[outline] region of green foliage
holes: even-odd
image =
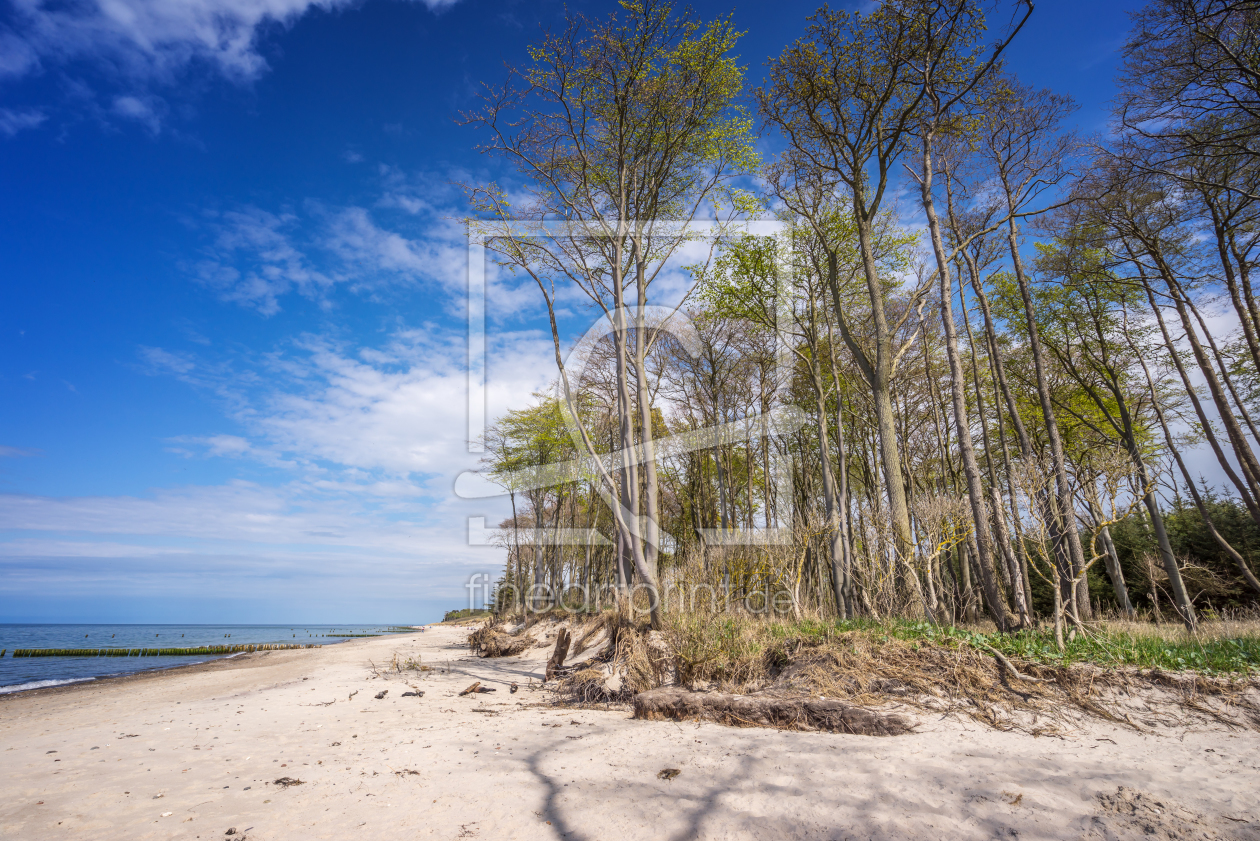
[[[846,309],[866,294],[862,278],[857,224],[851,210],[836,202],[817,211],[810,223],[785,215],[781,220],[787,225],[783,234],[775,237],[743,235],[722,239],[718,256],[707,266],[689,266],[697,282],[694,297],[702,309],[719,317],[745,319],[766,327],[777,325],[776,307],[785,304],[798,311],[812,305],[827,309],[833,302],[825,283],[829,255],[835,258],[839,296]],[[887,296],[895,293],[911,266],[919,234],[899,226],[890,211],[879,214],[873,227],[872,253]]]
[[[510,410],[496,421],[486,438],[488,470],[495,480],[510,490],[515,490],[516,474],[520,471],[573,459],[578,452],[568,429],[564,413],[569,411],[562,402],[547,395],[535,394],[535,404],[524,409]]]
[[[445,612],[443,622],[450,622],[459,621],[477,618],[488,617],[492,612],[487,609],[478,609],[464,608]]]
[[[1233,637],[1209,639],[1170,639],[1156,635],[1097,629],[1069,638],[1062,653],[1057,648],[1052,629],[1026,630],[1008,634],[988,633],[955,626],[939,626],[920,621],[855,619],[849,621],[812,619],[792,621],[763,622],[727,615],[674,617],[671,635],[683,671],[703,672],[736,681],[752,662],[787,661],[788,654],[801,646],[828,642],[855,631],[877,639],[928,643],[950,648],[966,646],[983,651],[991,648],[1008,657],[1055,666],[1091,664],[1107,668],[1132,667],[1178,671],[1192,670],[1208,674],[1260,674],[1260,635],[1249,633]]]
[[[965,645],[982,648],[988,646],[1009,657],[1055,665],[1087,663],[1108,667],[1128,666],[1176,671],[1191,669],[1208,673],[1260,673],[1260,636],[1252,635],[1203,641],[1166,639],[1156,636],[1101,630],[1077,635],[1067,642],[1063,652],[1058,652],[1052,629],[1027,630],[1009,634],[980,632],[958,627],[936,626],[924,622],[855,620],[843,622],[813,620],[776,626],[772,635],[781,639],[796,637],[817,639],[855,630],[906,640],[925,640],[950,647]]]
[[[1209,533],[1196,507],[1187,499],[1177,498],[1164,513],[1165,524],[1174,554],[1184,567],[1183,576],[1198,608],[1218,611],[1253,606],[1260,601],[1241,579],[1232,560],[1224,552]],[[1155,539],[1145,515],[1135,514],[1113,526],[1111,531],[1134,606],[1150,610],[1153,606],[1150,594],[1151,578],[1145,557],[1155,557]],[[1254,571],[1260,563],[1260,530],[1245,508],[1236,500],[1217,496],[1205,487],[1201,492],[1218,531],[1248,562]],[[1156,585],[1162,587],[1165,578],[1154,559]],[[1160,604],[1165,612],[1170,608],[1166,593],[1161,589],[1159,593]]]
[[[565,31],[549,34],[529,50],[530,62],[519,74],[526,91],[518,96],[525,115],[516,126],[524,144],[511,147],[530,161],[524,168],[561,205],[581,214],[595,208],[622,218],[678,218],[692,201],[705,195],[739,209],[748,202],[748,194],[733,188],[710,194],[716,172],[724,178],[755,172],[760,164],[752,139],[752,118],[740,104],[744,72],[732,52],[741,36],[728,16],[703,24],[689,11],[665,2],[620,2],[621,11],[599,22],[576,14]],[[493,200],[484,208],[510,215],[508,208]]]

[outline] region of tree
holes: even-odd
[[[907,306],[899,317],[889,315],[887,278],[881,273],[876,254],[876,227],[896,165],[908,147],[924,94],[915,74],[924,19],[915,14],[914,3],[890,0],[868,14],[837,11],[824,7],[811,17],[806,37],[786,49],[770,66],[768,83],[756,93],[763,118],[782,132],[789,147],[779,167],[781,181],[802,183],[801,195],[842,189],[851,203],[873,334],[870,348],[863,348],[841,305],[837,278],[832,287],[838,329],[872,394],[877,421],[879,449],[897,553],[908,558],[913,542],[891,388],[898,364],[910,344],[896,338],[915,310]],[[912,291],[911,299],[920,300],[929,289],[921,287]]]
[[[495,183],[471,190],[475,204],[487,219],[479,225],[503,262],[533,278],[547,304],[560,379],[574,433],[600,473],[605,499],[613,507],[619,540],[630,551],[638,581],[647,591],[653,624],[659,624],[658,560],[660,505],[647,361],[652,339],[648,312],[650,287],[670,258],[688,238],[685,224],[723,197],[739,206],[740,196],[727,188],[731,179],[751,171],[756,162],[748,137],[749,122],[737,106],[743,73],[730,53],[739,37],[728,18],[706,24],[662,1],[623,2],[622,11],[601,22],[575,15],[563,32],[547,34],[524,69],[512,69],[507,84],[487,91],[482,109],[465,120],[490,132],[492,139],[482,150],[507,159],[532,187],[533,197],[517,207]],[[607,318],[615,348],[619,439],[619,482],[602,461],[576,410],[574,386],[565,369],[555,303],[557,282],[575,284]],[[518,221],[556,219],[572,223],[570,232],[547,240],[520,233]]]
[[[1187,167],[1192,159],[1220,161],[1242,158],[1253,171],[1260,159],[1260,4],[1254,0],[1153,0],[1134,15],[1134,28],[1123,51],[1124,69],[1115,109],[1131,141],[1144,151],[1136,159],[1146,172],[1173,175],[1191,186],[1235,193],[1252,201],[1260,200],[1254,177],[1238,179],[1232,168]]]

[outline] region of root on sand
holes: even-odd
[[[912,726],[901,716],[885,714],[838,701],[762,696],[742,696],[723,693],[694,692],[678,687],[665,687],[640,693],[633,698],[634,718],[650,720],[701,720],[741,727],[769,727],[805,731],[818,731],[873,736],[894,736],[911,732]]]
[[[1197,726],[1260,730],[1260,680],[1079,664],[1052,665],[1001,655],[991,648],[957,640],[903,639],[867,629],[807,637],[777,633],[765,623],[697,619],[655,631],[632,622],[623,614],[611,611],[596,616],[550,615],[515,627],[487,624],[469,638],[470,647],[483,656],[508,656],[568,634],[575,640],[574,655],[589,650],[586,660],[549,668],[560,701],[571,704],[632,703],[638,717],[699,718],[723,723],[849,732],[872,728],[856,711],[887,721],[889,712],[963,715],[992,728],[1050,735],[1070,730],[1090,718],[1134,729]]]

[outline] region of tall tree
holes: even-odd
[[[1090,609],[1084,569],[1085,560],[1075,521],[1072,488],[1046,370],[1047,364],[1033,307],[1030,283],[1022,252],[1020,222],[1053,209],[1065,199],[1054,196],[1068,178],[1077,140],[1062,130],[1062,121],[1075,108],[1070,100],[1047,91],[1030,88],[1011,80],[1004,83],[1005,95],[995,90],[982,114],[979,130],[983,149],[996,176],[1004,202],[1009,257],[1024,309],[1022,326],[1026,332],[1036,380],[1037,395],[1047,439],[1055,490],[1049,524],[1061,566],[1067,579],[1080,582],[1068,599],[1079,603],[1079,612],[1087,617]]]
[[[876,254],[876,226],[899,162],[909,146],[925,93],[917,77],[923,21],[911,0],[888,0],[867,14],[822,8],[810,18],[807,34],[771,62],[768,83],[756,93],[764,119],[782,132],[789,147],[781,165],[787,179],[818,185],[819,191],[841,187],[851,203],[869,309],[872,342],[864,348],[840,304],[839,290],[833,285],[838,329],[871,392],[876,416],[879,451],[896,551],[909,558],[914,545],[893,403],[893,379],[909,343],[898,341],[898,334],[915,310],[907,306],[899,317],[889,312],[887,278],[881,273]],[[911,298],[922,298],[929,288],[914,289]]]
[[[620,541],[630,552],[638,583],[647,591],[654,626],[661,622],[657,564],[660,547],[660,504],[647,359],[652,342],[648,311],[651,285],[688,236],[684,223],[706,212],[733,178],[751,171],[757,162],[749,141],[749,122],[737,106],[743,74],[731,52],[739,36],[728,18],[706,24],[662,1],[623,2],[621,12],[597,21],[577,14],[560,33],[547,33],[524,69],[511,69],[507,84],[487,91],[482,110],[465,117],[493,137],[482,150],[507,159],[532,186],[533,196],[518,207],[494,184],[472,190],[476,205],[488,219],[479,225],[502,260],[534,279],[548,306],[557,365],[575,433],[600,472],[605,500],[613,507]],[[602,311],[609,325],[615,350],[619,436],[619,479],[604,465],[576,409],[574,389],[566,371],[555,302],[557,281],[573,283]],[[558,237],[544,238],[520,232],[520,220],[567,220],[574,228]]]

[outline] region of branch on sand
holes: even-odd
[[[678,687],[667,687],[640,693],[633,698],[634,718],[650,720],[706,720],[732,726],[756,727],[765,726],[804,731],[822,731],[855,735],[894,736],[912,732],[912,726],[900,716],[883,714],[835,700],[741,696],[723,693],[692,692]]]

